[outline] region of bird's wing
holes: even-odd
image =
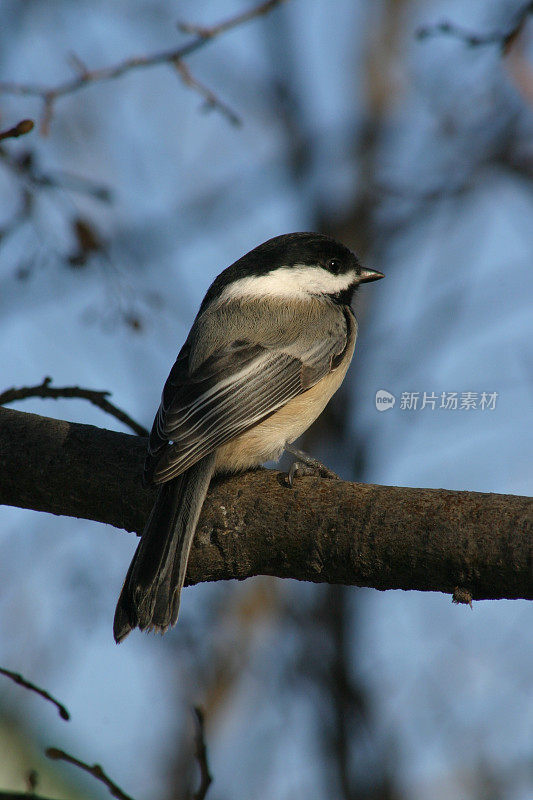
[[[292,341],[286,346],[267,346],[245,339],[236,340],[216,350],[193,372],[189,372],[190,345],[184,346],[165,385],[161,403],[151,433],[145,476],[150,482],[163,483],[177,476],[206,455],[269,416],[293,398],[310,388],[339,364],[345,351],[351,330],[356,324],[349,310],[343,314],[340,309],[338,324],[321,336],[310,335],[308,330],[303,340]]]

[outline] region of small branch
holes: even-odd
[[[81,76],[86,75],[88,71],[87,67],[80,57],[74,52],[70,52],[68,55],[68,59],[73,69]]]
[[[53,704],[57,707],[60,716],[63,720],[67,721],[71,718],[67,708],[47,692],[39,687],[23,678],[21,674],[13,672],[4,668],[0,667],[0,674],[4,675],[25,688],[38,694],[46,700]]]
[[[207,754],[207,748],[205,738],[205,732],[204,715],[202,709],[195,706],[193,710],[195,717],[197,729],[195,739],[195,754],[200,770],[200,785],[198,789],[192,796],[192,800],[203,800],[206,796],[213,779],[209,769]]]
[[[118,79],[132,70],[150,67],[163,64],[173,65],[178,61],[196,51],[221,34],[268,12],[285,0],[267,0],[256,7],[210,27],[193,26],[181,22],[180,29],[192,33],[192,38],[182,46],[146,55],[134,56],[112,65],[90,71],[77,59],[77,74],[72,78],[51,87],[40,84],[24,84],[13,82],[0,82],[0,93],[41,98],[43,102],[43,114],[41,120],[41,131],[44,135],[48,132],[56,101],[65,96],[81,90],[91,84]],[[200,86],[194,82],[188,84],[199,90]],[[200,92],[205,95],[205,86]],[[220,103],[215,103],[216,107],[220,109]]]
[[[52,760],[61,760],[74,765],[91,775],[107,787],[111,795],[119,800],[133,800],[133,798],[125,793],[122,789],[107,776],[100,765],[95,764],[91,766],[82,761],[75,758],[64,751],[57,748],[48,748],[45,755]]]
[[[213,26],[203,26],[182,22],[178,23],[178,27],[182,32],[195,35],[207,40],[211,39],[231,29],[268,13],[285,0],[266,0],[254,8],[237,15]]]
[[[20,122],[15,126],[11,128],[4,131],[0,132],[0,140],[11,138],[17,138],[21,136],[25,135],[32,131],[34,127],[34,122],[29,119],[25,119]]]
[[[11,388],[0,394],[0,405],[5,405],[16,401],[33,397],[39,397],[45,399],[72,398],[85,399],[120,421],[140,436],[149,436],[146,428],[138,423],[122,410],[106,399],[111,393],[107,391],[92,390],[79,387],[51,387],[52,378],[46,376],[41,384],[29,387]]]
[[[27,793],[31,795],[35,793],[37,787],[38,781],[39,776],[36,770],[30,769],[26,775],[27,789]]]
[[[112,198],[110,189],[102,184],[95,183],[89,179],[65,172],[49,173],[41,172],[36,165],[33,153],[27,152],[20,158],[15,157],[3,147],[0,146],[0,158],[3,164],[15,174],[18,178],[23,179],[33,186],[48,189],[64,189],[93,196],[94,198],[103,202],[110,202]]]
[[[210,109],[216,108],[228,119],[231,124],[237,127],[242,126],[242,120],[230,107],[217,97],[215,93],[193,76],[190,70],[183,61],[178,59],[174,63],[176,69],[180,75],[184,83],[195,90],[204,97],[207,107]]]
[[[449,21],[443,21],[434,25],[419,27],[415,33],[417,39],[422,40],[441,35],[447,35],[460,39],[470,47],[486,46],[494,44],[499,45],[503,53],[506,53],[522,30],[528,17],[533,11],[533,2],[530,2],[518,11],[512,24],[507,31],[493,31],[486,34],[478,34],[463,28]]]

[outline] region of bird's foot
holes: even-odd
[[[300,475],[312,475],[329,479],[340,480],[339,476],[319,461],[300,450],[286,444],[285,450],[296,458],[289,470],[286,477],[286,483],[292,489],[294,478]]]

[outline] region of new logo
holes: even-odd
[[[393,408],[396,401],[395,396],[389,392],[383,389],[381,389],[376,392],[375,399],[375,403],[377,411],[385,411]]]

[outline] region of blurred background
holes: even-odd
[[[221,269],[267,238],[288,231],[315,230],[339,237],[387,279],[362,290],[355,304],[361,327],[354,361],[343,388],[301,444],[348,480],[529,495],[533,476],[533,322],[533,19],[519,0],[348,0],[274,3],[271,12],[224,32],[186,59],[186,74],[167,64],[130,71],[115,81],[92,81],[43,110],[42,98],[16,93],[12,84],[53,86],[93,69],[176,47],[195,37],[177,28],[177,21],[212,25],[254,7],[251,1],[83,0],[2,0],[0,55],[0,130],[30,116],[37,124],[32,134],[2,142],[0,157],[0,388],[38,384],[48,374],[57,384],[110,390],[113,401],[149,428],[167,375],[209,283]],[[264,578],[185,589],[178,627],[162,638],[135,633],[118,648],[110,632],[115,603],[137,540],[100,524],[3,507],[0,511],[0,664],[46,687],[69,708],[73,720],[65,724],[43,700],[0,678],[0,788],[25,789],[28,769],[38,770],[38,792],[59,798],[106,796],[106,789],[70,766],[47,763],[41,751],[52,744],[104,769],[136,800],[180,800],[198,786],[192,705],[204,708],[213,800],[457,800],[530,800],[533,796],[533,608],[525,601],[476,602],[473,608],[452,605],[448,595],[321,586]],[[120,423],[82,400],[26,400],[18,409],[123,430]],[[394,396],[384,412],[375,399],[380,390]]]

